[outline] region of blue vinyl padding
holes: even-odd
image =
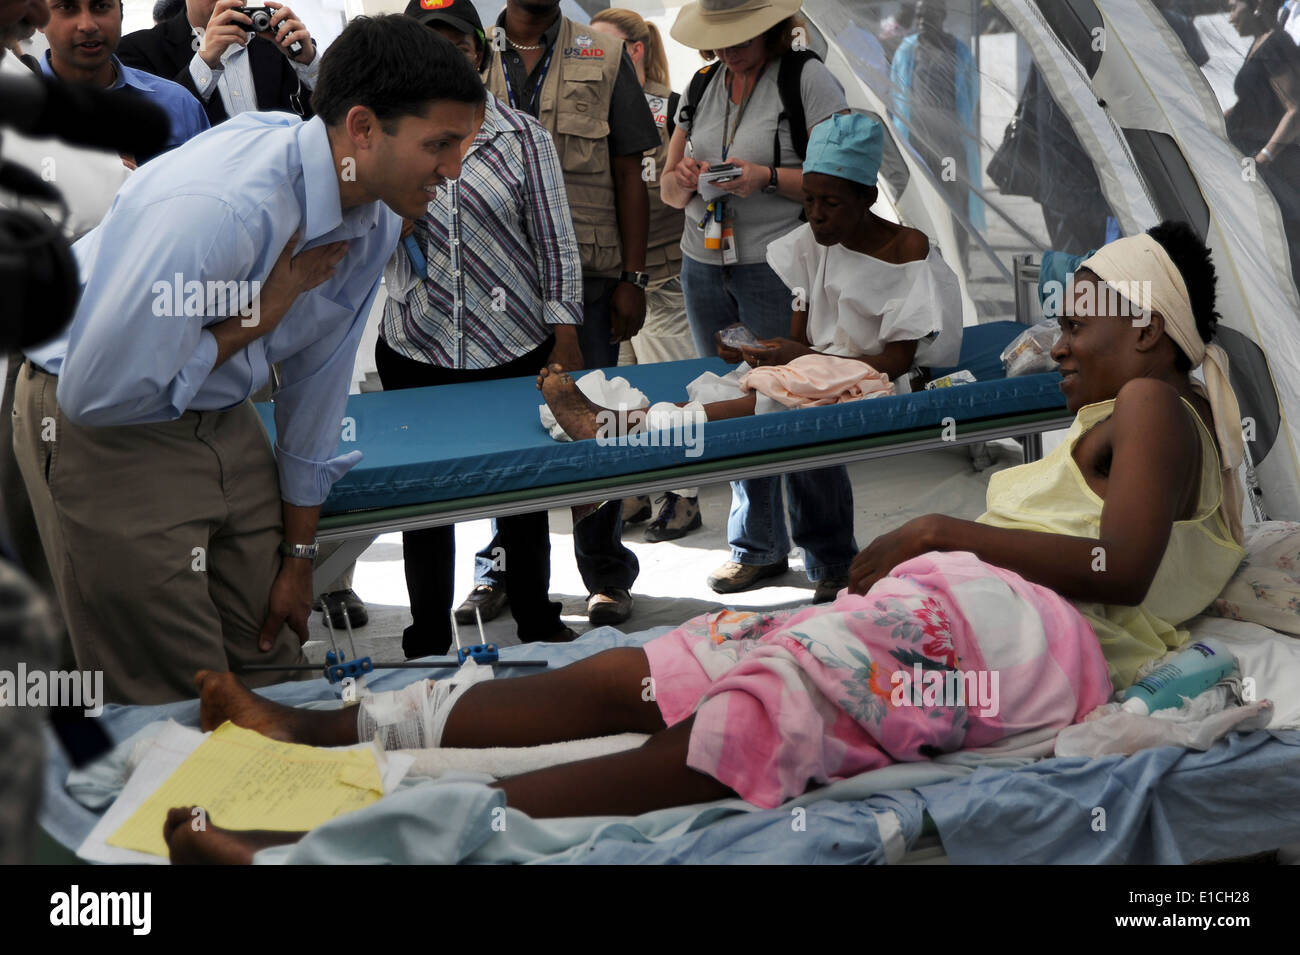
[[[942,426],[948,416],[960,425],[984,419],[1065,408],[1057,372],[1008,379],[1002,376],[999,353],[1025,327],[1011,321],[966,327],[960,367],[970,369],[979,380],[969,385],[705,424],[698,447],[603,445],[596,441],[556,442],[543,431],[537,414],[541,398],[532,377],[358,395],[350,398],[346,413],[356,440],[340,442],[339,453],[360,449],[365,458],[336,484],[322,511],[331,514],[428,503],[632,474],[755,453]],[[684,386],[706,370],[724,374],[731,368],[717,357],[659,364],[621,367],[606,374],[624,376],[652,400],[685,400]],[[275,434],[270,405],[258,406],[269,432]]]

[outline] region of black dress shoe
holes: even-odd
[[[313,609],[320,609],[324,618],[324,611],[328,606],[329,624],[334,629],[344,629],[348,623],[354,630],[368,624],[368,613],[364,604],[352,589],[333,592],[324,595]]]
[[[481,584],[475,586],[455,611],[455,618],[458,624],[469,625],[476,623],[475,609],[477,608],[484,623],[491,621],[500,615],[507,605],[508,597],[506,588],[487,584]]]

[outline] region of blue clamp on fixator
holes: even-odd
[[[370,657],[363,657],[348,661],[342,651],[329,650],[326,654],[324,672],[325,679],[331,684],[341,683],[345,678],[358,678],[367,673],[373,672],[373,664]]]
[[[468,657],[472,657],[478,665],[488,666],[498,662],[499,658],[498,647],[494,644],[486,643],[458,649],[457,654],[458,663],[463,665]]]

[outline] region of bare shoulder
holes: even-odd
[[[897,239],[898,261],[904,263],[923,260],[929,255],[930,245],[928,238],[923,232],[912,228],[905,227],[901,230]]]
[[[1195,448],[1198,438],[1195,427],[1176,388],[1164,381],[1144,377],[1131,380],[1123,385],[1116,396],[1113,416],[1117,432],[1131,434],[1153,445],[1159,443],[1162,437],[1174,440],[1182,449]]]

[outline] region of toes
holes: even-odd
[[[169,809],[164,824],[164,839],[169,845],[176,830],[187,824],[193,816],[193,807],[181,807]]]

